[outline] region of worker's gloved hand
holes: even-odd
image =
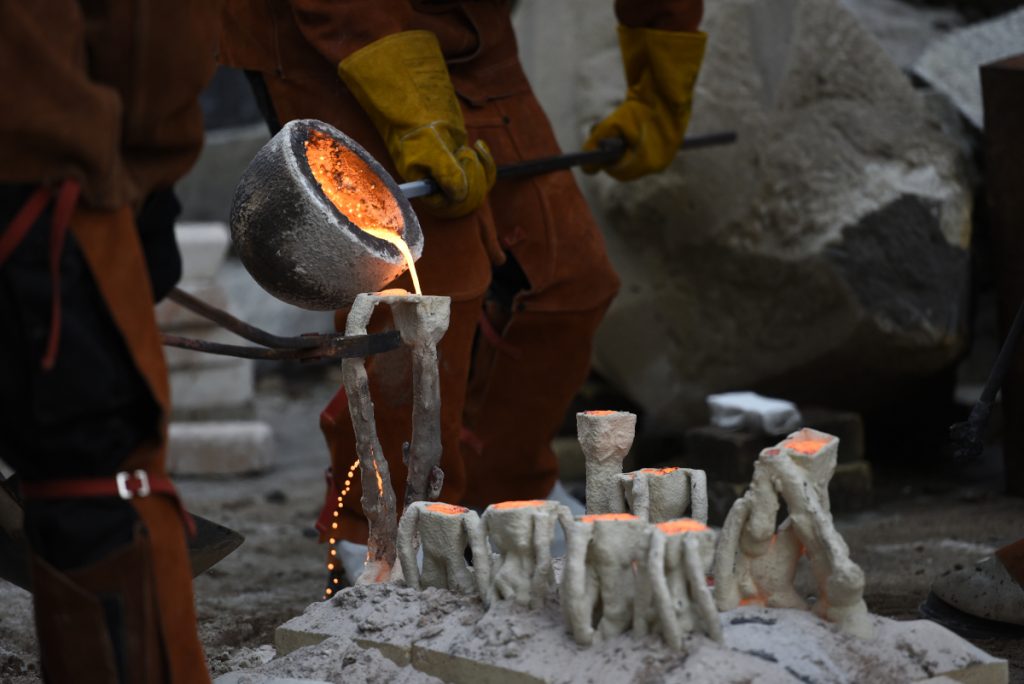
[[[489,150],[482,140],[470,146],[461,111],[437,40],[432,32],[416,30],[392,34],[357,51],[346,58],[337,66],[339,75],[368,114],[384,140],[400,175],[406,181],[429,177],[437,182],[444,193],[425,198],[423,202],[437,215],[451,217],[466,215],[478,208],[496,179],[496,168]]]
[[[690,116],[692,95],[705,47],[706,35],[700,32],[670,31],[619,26],[619,38],[628,87],[626,100],[612,114],[596,125],[583,147],[587,150],[597,149],[600,140],[617,137],[626,140],[627,150],[617,162],[603,169],[618,180],[630,180],[665,169],[675,156],[682,142]],[[590,174],[603,167],[583,167]]]

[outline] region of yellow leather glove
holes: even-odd
[[[439,216],[454,217],[469,214],[480,206],[495,180],[496,168],[489,150],[482,140],[470,147],[462,115],[437,38],[432,32],[417,30],[389,35],[355,52],[339,63],[338,73],[368,115],[383,138],[401,177],[408,181],[430,176],[444,192],[423,199],[429,210]]]
[[[600,140],[617,137],[626,140],[627,149],[618,162],[603,169],[618,180],[630,180],[665,169],[675,156],[682,142],[690,115],[693,90],[703,56],[706,39],[705,33],[636,28],[619,26],[619,39],[628,88],[626,100],[610,115],[595,126],[583,147],[587,150],[597,149]],[[583,167],[590,174],[602,167]]]

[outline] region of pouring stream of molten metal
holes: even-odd
[[[411,252],[402,235],[402,215],[397,203],[367,163],[357,155],[327,135],[318,131],[312,131],[305,142],[307,162],[311,173],[326,196],[343,216],[352,224],[372,236],[394,245],[402,254],[406,261],[416,294],[422,294],[418,276]]]

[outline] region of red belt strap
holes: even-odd
[[[55,364],[59,346],[61,317],[60,276],[60,258],[70,223],[80,192],[80,185],[75,179],[66,179],[59,185],[51,222],[49,253],[49,265],[51,285],[51,315],[50,330],[45,354],[42,360],[43,370],[51,370]],[[49,187],[41,186],[32,193],[4,231],[0,235],[0,266],[6,261],[23,240],[50,202],[54,192]]]
[[[120,471],[114,477],[94,478],[83,478],[22,482],[20,486],[22,496],[26,499],[45,499],[108,498],[116,497],[126,500],[146,497],[152,494],[160,494],[172,497],[179,509],[184,523],[191,537],[196,534],[195,522],[190,514],[183,508],[172,481],[167,476],[150,474],[143,470],[139,469],[132,471]]]

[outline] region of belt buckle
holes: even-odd
[[[142,498],[148,496],[151,491],[148,474],[145,470],[138,469],[133,472],[123,471],[116,474],[116,481],[119,497],[125,500],[129,500],[133,498]],[[134,491],[128,487],[128,482],[132,478],[138,482],[138,486]]]

